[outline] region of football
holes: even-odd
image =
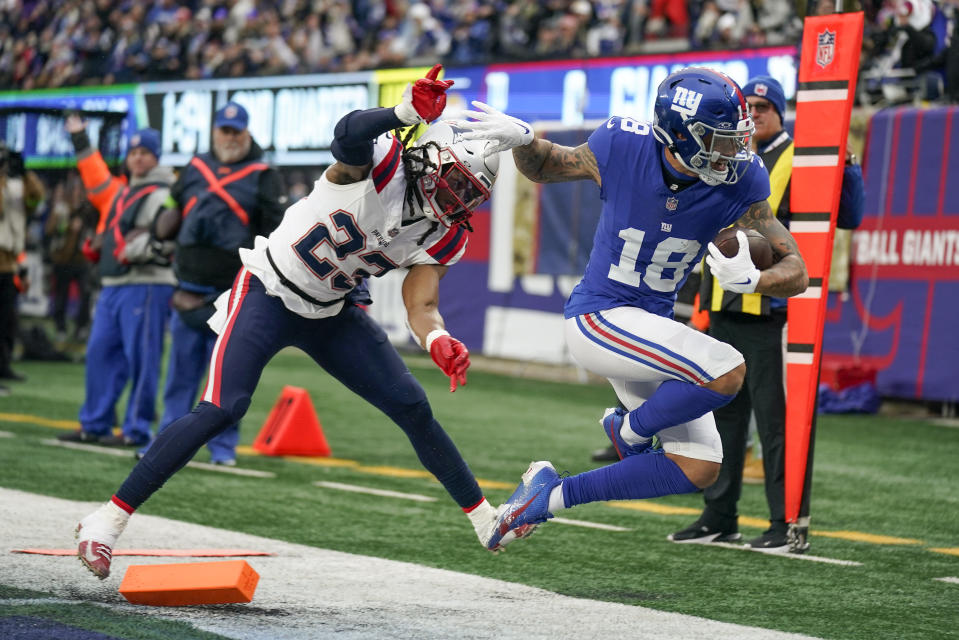
[[[744,229],[733,227],[722,229],[712,241],[722,253],[727,257],[735,256],[740,248],[736,235],[736,230],[742,230],[747,237],[752,262],[761,271],[774,265],[774,255],[771,244],[761,233],[752,229]]]

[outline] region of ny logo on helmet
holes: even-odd
[[[673,99],[673,103],[671,109],[682,114],[684,120],[696,114],[703,97],[701,93],[687,89],[683,87],[677,87]]]

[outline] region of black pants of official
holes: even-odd
[[[784,481],[785,459],[785,393],[783,371],[783,329],[787,320],[784,312],[776,312],[770,317],[728,312],[710,312],[710,335],[733,346],[744,355],[747,371],[743,387],[732,402],[713,412],[721,438],[724,456],[718,480],[704,491],[706,507],[703,516],[703,524],[726,531],[737,531],[738,512],[737,505],[741,495],[743,471],[751,412],[755,412],[758,433],[762,447],[766,495],[772,529],[785,532]]]
[[[0,273],[0,374],[10,374],[14,347],[18,326],[18,314],[17,303],[19,294],[14,281],[14,273]]]

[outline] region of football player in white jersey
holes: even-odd
[[[809,279],[794,238],[776,218],[766,200],[770,192],[768,173],[749,149],[753,125],[741,88],[725,75],[705,68],[686,68],[670,74],[658,87],[653,124],[614,116],[592,133],[587,143],[573,149],[534,138],[529,125],[478,102],[465,139],[497,140],[488,150],[493,153],[511,148],[519,171],[537,183],[589,179],[599,184],[603,208],[586,272],[566,303],[566,339],[572,355],[583,367],[609,379],[625,409],[609,409],[600,423],[621,457],[618,463],[561,479],[548,461],[533,462],[515,492],[500,510],[497,528],[487,544],[491,550],[527,533],[558,510],[593,501],[647,498],[696,491],[715,482],[722,459],[722,446],[711,411],[732,401],[746,375],[743,357],[736,349],[671,318],[676,294],[708,247],[707,261],[724,290],[762,293],[785,297],[804,292]],[[761,273],[752,262],[744,233],[739,231],[740,251],[728,259],[711,242],[719,230],[730,225],[759,230],[771,243],[778,262]],[[661,450],[649,447],[655,434],[663,444]]]
[[[346,386],[385,413],[403,429],[421,461],[469,517],[482,544],[486,547],[497,516],[454,444],[434,418],[425,393],[389,341],[384,331],[350,299],[352,291],[363,279],[396,268],[408,268],[402,289],[410,330],[450,380],[450,392],[465,384],[469,358],[467,348],[447,332],[438,308],[438,285],[446,270],[464,254],[472,211],[488,199],[498,168],[498,154],[485,154],[486,140],[462,141],[455,122],[433,123],[415,145],[406,150],[391,132],[407,125],[432,122],[442,114],[451,82],[437,79],[442,66],[438,65],[409,88],[398,106],[350,112],[337,123],[332,151],[337,161],[318,179],[311,194],[290,207],[270,238],[257,237],[253,249],[240,251],[243,264],[231,290],[222,296],[211,324],[219,334],[210,362],[207,387],[196,408],[164,429],[112,498],[77,525],[78,556],[101,580],[109,575],[112,550],[130,515],[192,457],[207,440],[244,416],[264,366],[282,347],[297,346]]]

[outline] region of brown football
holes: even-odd
[[[739,245],[736,235],[736,230],[741,230],[746,234],[749,245],[750,255],[753,263],[758,269],[763,270],[771,267],[774,263],[774,255],[771,244],[761,233],[752,229],[745,229],[733,227],[722,229],[712,241],[726,257],[731,257],[736,255],[739,249]]]

